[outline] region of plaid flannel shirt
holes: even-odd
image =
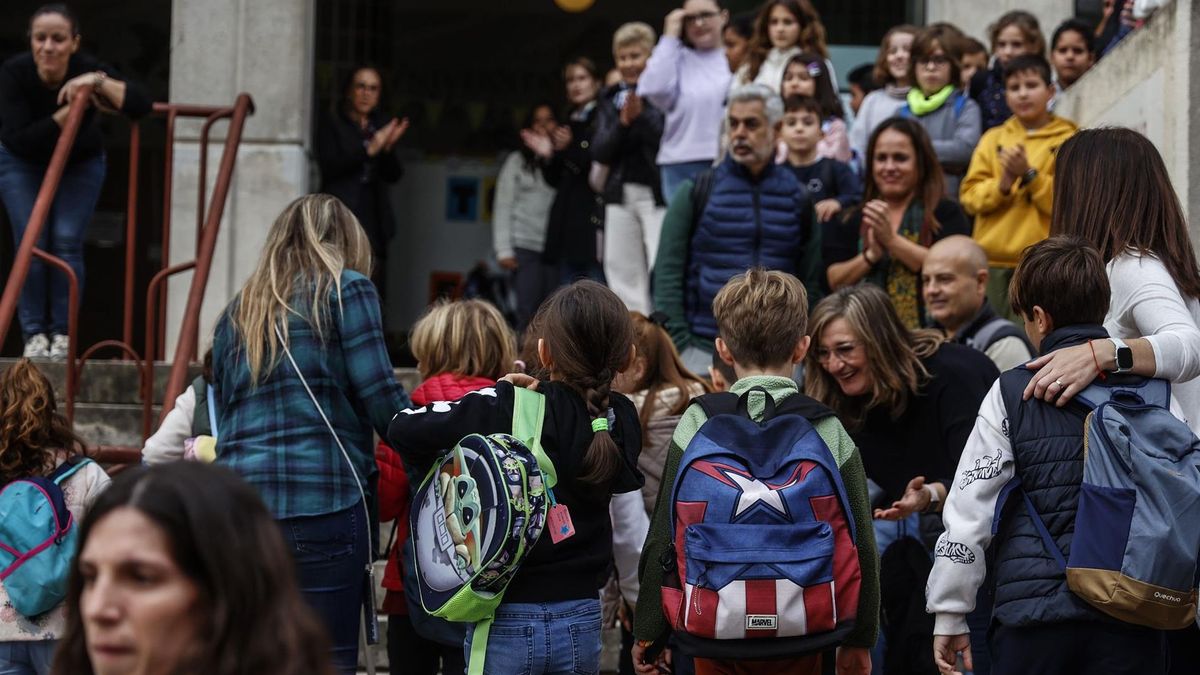
[[[258,387],[252,386],[247,362],[230,317],[236,299],[219,319],[214,340],[213,374],[218,428],[218,462],[232,469],[255,487],[277,519],[338,512],[359,502],[359,494],[354,478],[337,445],[283,352]],[[369,477],[375,473],[373,429],[383,436],[394,413],[411,405],[410,399],[396,379],[385,347],[378,294],[370,280],[354,271],[342,272],[340,313],[335,289],[330,291],[328,319],[324,342],[307,320],[292,315],[288,321],[288,340],[291,353],[350,456],[366,491]]]

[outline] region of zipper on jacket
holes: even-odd
[[[760,185],[755,183],[752,193],[755,228],[753,251],[753,267],[759,266],[760,262],[762,231],[761,206],[760,203]]]

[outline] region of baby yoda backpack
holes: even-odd
[[[410,524],[421,604],[428,613],[451,621],[475,622],[469,674],[481,675],[491,621],[511,579],[543,531],[556,477],[554,467],[539,444],[546,400],[537,392],[517,387],[515,393],[512,434],[468,435],[436,462],[415,493]]]

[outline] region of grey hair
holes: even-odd
[[[729,107],[735,103],[739,103],[759,101],[763,103],[765,113],[769,123],[772,127],[781,120],[784,114],[784,105],[780,96],[768,86],[760,83],[750,83],[735,87],[730,93],[727,99]]]

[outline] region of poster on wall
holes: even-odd
[[[480,204],[480,181],[478,177],[470,176],[449,176],[447,180],[446,193],[446,221],[464,221],[473,222],[478,219]]]

